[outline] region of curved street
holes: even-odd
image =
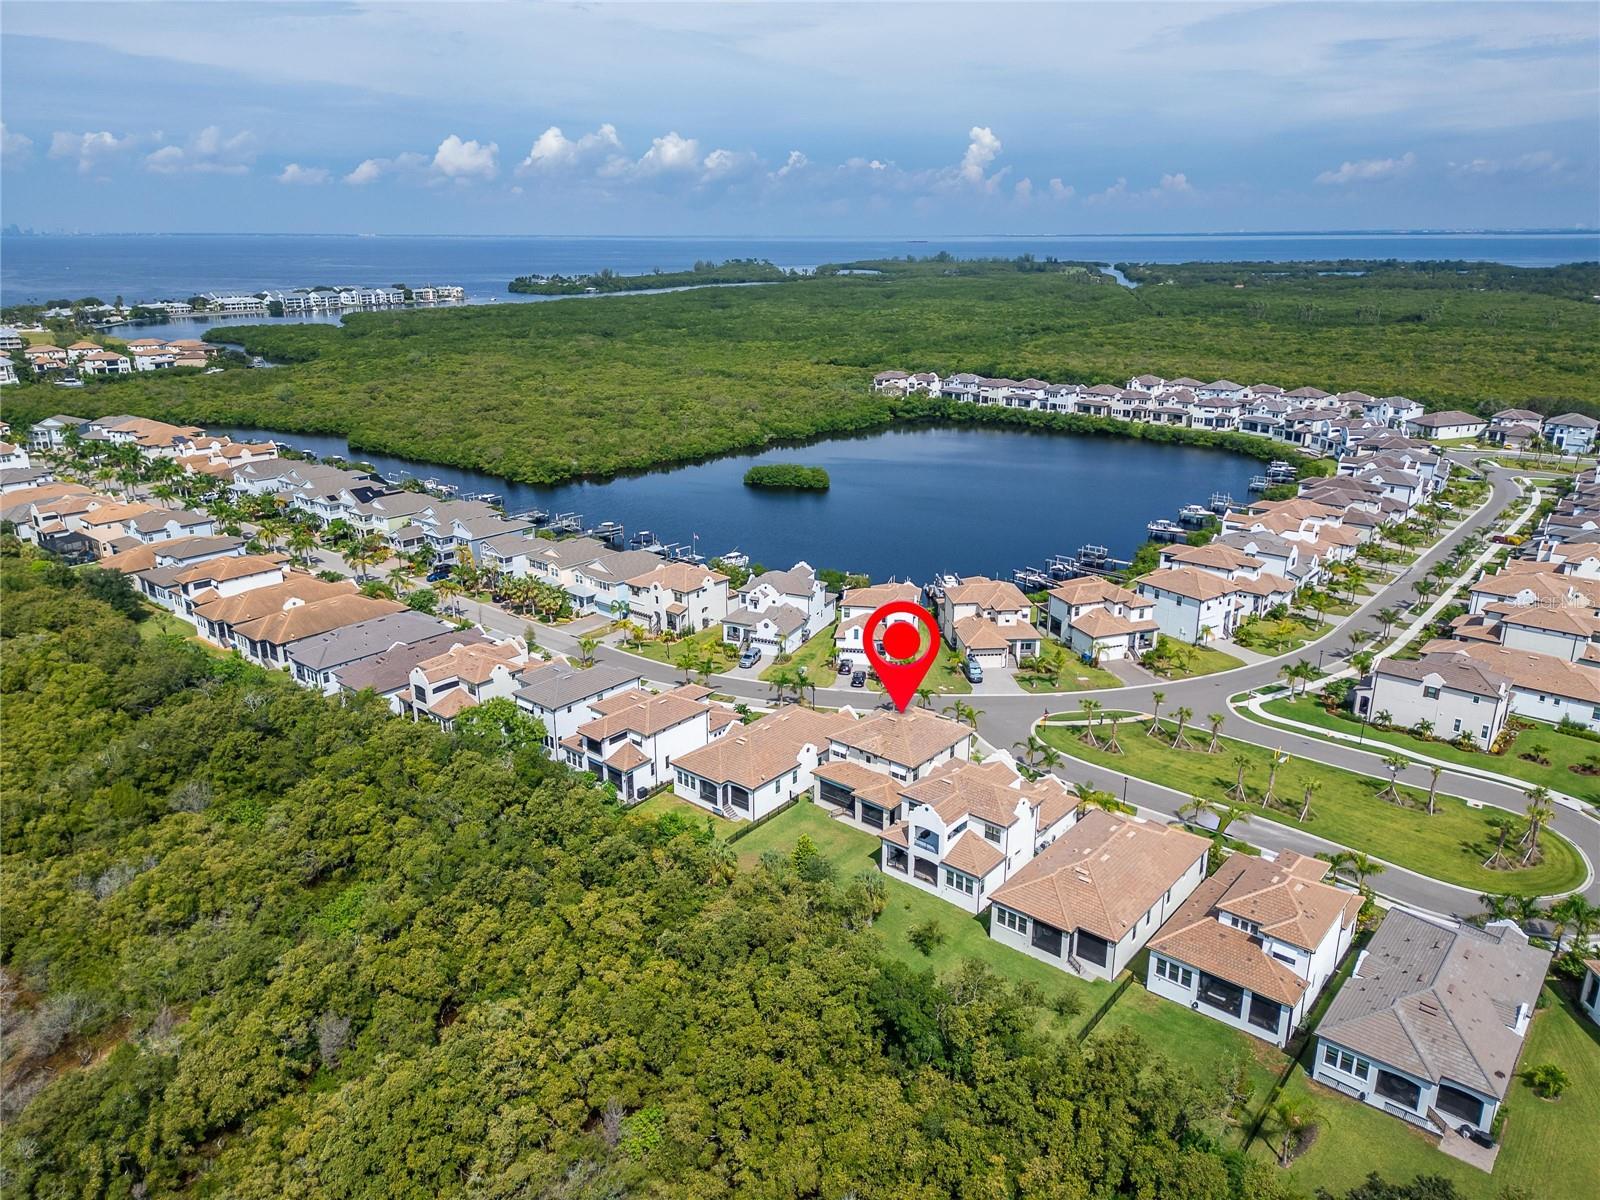
[[[974,695],[980,736],[992,746],[1005,748],[1025,740],[1043,716],[1075,709],[1079,698],[1088,695],[1108,707],[1149,713],[1154,691],[1163,691],[1166,712],[1184,705],[1198,714],[1225,712],[1224,734],[1378,779],[1387,772],[1381,762],[1387,746],[1375,752],[1331,742],[1242,716],[1227,703],[1231,696],[1279,681],[1282,664],[1302,658],[1327,661],[1347,651],[1349,633],[1360,628],[1378,636],[1377,611],[1409,601],[1410,580],[1422,575],[1474,532],[1485,531],[1524,493],[1509,470],[1491,467],[1487,473],[1492,490],[1488,501],[1346,618],[1336,619],[1324,636],[1289,654],[1208,676],[1076,693]],[[1476,892],[1388,864],[1386,870],[1369,882],[1379,894],[1409,906],[1441,914],[1465,916],[1481,911]],[[1071,758],[1056,773],[1068,780],[1090,777],[1144,810],[1170,817],[1190,798],[1183,793]],[[1264,850],[1292,849],[1307,854],[1336,852],[1347,847],[1262,817],[1234,824],[1229,833]],[[1590,902],[1600,904],[1600,879],[1593,865],[1600,860],[1600,821],[1560,802],[1550,827],[1577,847],[1590,866],[1583,893]],[[1439,792],[1521,813],[1525,803],[1522,786],[1512,786],[1446,767],[1439,780]],[[596,656],[637,669],[643,677],[663,683],[680,682],[680,672],[671,666],[602,644]],[[491,606],[463,602],[467,615],[505,633],[520,633],[530,624]],[[771,687],[753,679],[714,675],[717,690],[742,699],[771,702]],[[827,706],[862,705],[864,693],[847,688],[817,688],[814,702]],[[539,625],[540,643],[555,651],[572,652],[578,639],[572,631]]]

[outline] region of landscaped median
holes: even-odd
[[[1448,742],[1424,739],[1402,729],[1378,729],[1369,722],[1364,726],[1345,711],[1329,712],[1315,697],[1269,700],[1260,707],[1265,715],[1284,718],[1373,743],[1396,747],[1444,762],[1519,779],[1592,802],[1600,799],[1600,742],[1563,732],[1552,726],[1530,723],[1533,727],[1521,731],[1505,754],[1463,749]]]
[[[1484,867],[1501,837],[1490,821],[1507,818],[1516,826],[1508,835],[1508,851],[1520,858],[1521,816],[1491,807],[1474,809],[1459,799],[1439,794],[1432,815],[1427,812],[1427,790],[1401,784],[1398,803],[1378,795],[1383,782],[1306,759],[1292,758],[1273,769],[1274,749],[1219,737],[1217,752],[1209,752],[1210,732],[1190,727],[1184,733],[1195,749],[1173,747],[1174,723],[1163,719],[1159,736],[1148,736],[1149,720],[1125,723],[1117,733],[1121,754],[1084,742],[1082,728],[1045,725],[1040,736],[1063,753],[1113,772],[1140,778],[1201,799],[1239,807],[1250,817],[1290,826],[1413,871],[1476,892],[1544,896],[1570,890],[1583,884],[1587,871],[1573,845],[1547,829],[1539,834],[1542,862],[1509,870]],[[1308,784],[1313,788],[1307,819],[1299,819]],[[1262,805],[1270,776],[1275,800]],[[1245,800],[1235,792],[1242,766]],[[1424,777],[1421,767],[1411,768],[1412,778]]]

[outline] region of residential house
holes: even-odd
[[[1512,1083],[1552,953],[1536,948],[1512,921],[1495,921],[1481,929],[1392,908],[1318,1025],[1313,1077],[1318,1082],[1435,1133],[1466,1125],[1487,1133]]]
[[[572,570],[573,583],[567,589],[577,612],[596,612],[618,620],[631,616],[633,591],[628,581],[650,573],[662,565],[661,557],[649,551],[635,550],[618,551],[606,547]]]
[[[728,578],[715,570],[686,563],[658,561],[654,567],[624,580],[630,592],[629,619],[640,623],[653,632],[689,633],[706,629],[724,622],[729,610]]]
[[[1406,434],[1431,441],[1478,437],[1487,428],[1487,424],[1481,417],[1458,410],[1445,410],[1412,417],[1402,427]]]
[[[990,936],[1037,959],[1086,978],[1113,979],[1204,880],[1210,841],[1174,826],[1092,809],[993,892]]]
[[[351,662],[331,671],[340,694],[353,695],[368,690],[383,698],[397,715],[410,711],[411,670],[421,663],[433,659],[457,646],[477,645],[488,646],[493,642],[478,629],[459,630],[452,629],[414,643],[396,645],[386,650]]]
[[[449,730],[461,712],[492,699],[511,699],[522,684],[521,674],[530,662],[525,644],[518,637],[501,642],[460,644],[415,665],[411,670],[409,694],[404,696],[413,720],[429,719]]]
[[[59,370],[65,370],[70,363],[66,349],[51,345],[34,345],[25,348],[22,353],[25,360],[36,374]]]
[[[1440,655],[1464,657],[1505,678],[1510,682],[1510,711],[1518,716],[1554,723],[1568,720],[1586,729],[1600,732],[1600,670],[1593,665],[1580,665],[1549,655],[1476,641],[1435,640],[1423,646],[1423,662]],[[1375,695],[1373,705],[1380,704]]]
[[[1324,861],[1284,849],[1273,859],[1235,853],[1193,891],[1151,938],[1145,983],[1149,991],[1281,1047],[1301,1024],[1351,944],[1363,898],[1357,892],[1323,882],[1329,867]]]
[[[452,623],[407,608],[297,641],[288,648],[287,658],[291,674],[300,685],[334,695],[340,691],[339,671],[355,663],[398,647],[426,641],[455,631]]]
[[[795,651],[809,639],[833,623],[836,613],[835,601],[810,565],[802,561],[788,570],[772,571],[750,578],[738,591],[738,604],[723,620],[724,641],[742,646],[751,646],[775,654]]]
[[[127,374],[131,372],[131,363],[128,357],[114,352],[97,349],[93,352],[84,352],[77,361],[78,371],[84,375],[97,376]]]
[[[196,562],[171,563],[129,572],[134,586],[155,603],[188,620],[193,604],[201,599],[212,600],[282,583],[288,574],[282,555],[259,555],[227,554]]]
[[[1015,584],[972,575],[945,587],[940,604],[940,624],[947,642],[967,657],[986,667],[1013,665],[1038,654],[1043,636],[1033,624],[1031,603]]]
[[[1155,620],[1160,631],[1170,637],[1198,645],[1213,639],[1231,637],[1239,621],[1249,614],[1249,607],[1231,582],[1212,573],[1188,566],[1158,570],[1136,580],[1137,593],[1153,602]]]
[[[1159,629],[1155,618],[1153,600],[1098,576],[1085,576],[1056,586],[1048,592],[1047,626],[1050,633],[1065,643],[1083,660],[1093,662],[1136,659],[1154,646]]]
[[[189,614],[200,635],[218,645],[229,648],[235,646],[235,627],[251,623],[269,615],[289,611],[327,598],[358,595],[354,582],[346,580],[335,582],[324,581],[302,572],[290,572],[281,583],[247,590],[240,593],[210,597],[199,593],[193,599]],[[167,550],[168,546],[143,548],[152,553]]]
[[[563,662],[546,662],[523,669],[521,684],[513,696],[519,707],[541,722],[545,730],[545,747],[553,755],[558,754],[561,743],[577,731],[578,727],[598,715],[592,707],[594,702],[640,687],[643,677],[637,672],[625,667],[602,664],[582,669]]]
[[[36,450],[55,450],[65,447],[68,430],[82,433],[89,423],[88,419],[62,414],[43,419],[30,427],[29,448]]]
[[[125,523],[128,535],[144,543],[168,541],[183,537],[208,536],[216,531],[216,520],[207,514],[184,509],[154,509],[136,516]]]
[[[1568,413],[1550,418],[1543,427],[1546,441],[1566,455],[1581,455],[1591,453],[1595,449],[1597,432],[1600,428],[1600,421],[1584,414]]]
[[[1353,694],[1356,714],[1370,718],[1386,712],[1389,723],[1409,729],[1425,722],[1433,735],[1450,740],[1465,736],[1482,749],[1492,749],[1513,706],[1511,680],[1489,666],[1459,654],[1431,654],[1415,660],[1380,659],[1369,676]]]
[[[835,656],[852,671],[868,669],[869,665],[863,641],[867,619],[879,608],[890,603],[905,602],[921,604],[922,591],[912,582],[891,582],[866,587],[845,589],[838,606],[839,619],[835,631]],[[885,624],[916,620],[912,614],[896,613],[887,618]]]
[[[1579,1005],[1592,1021],[1600,1025],[1600,959],[1588,958],[1583,961],[1585,972],[1579,991]]]
[[[1050,775],[1028,782],[1017,772],[1008,753],[1001,751],[981,764],[952,758],[918,781],[898,784],[899,820],[880,832],[880,870],[969,912],[979,913],[1008,879],[1072,826],[1076,816],[1074,796],[1060,780]]]
[[[31,464],[29,453],[25,448],[6,441],[0,441],[0,469],[28,469]]]
[[[1511,408],[1492,414],[1484,439],[1510,449],[1522,449],[1542,436],[1544,417],[1533,410]]]
[[[814,770],[827,753],[833,733],[855,720],[848,708],[834,714],[792,705],[781,707],[750,724],[734,728],[700,748],[672,757],[675,795],[734,820],[756,820],[769,814],[791,798],[811,790]]]
[[[635,688],[589,703],[595,716],[559,743],[564,760],[575,769],[586,770],[615,787],[624,804],[638,800],[672,777],[669,763],[722,737],[737,720],[736,713],[704,702],[708,689],[687,685],[659,694]],[[723,716],[713,724],[713,714]]]
[[[826,759],[830,762],[852,762],[887,774],[898,782],[914,782],[954,758],[964,759],[970,756],[975,733],[967,725],[923,708],[912,707],[903,712],[877,710],[837,729],[829,740]]]
[[[13,360],[8,355],[0,354],[0,386],[18,384],[19,380]]]
[[[395,601],[354,594],[346,594],[292,606],[254,620],[235,624],[233,631],[233,645],[245,657],[265,667],[288,667],[291,646],[298,641],[391,613],[406,611],[405,606]]]

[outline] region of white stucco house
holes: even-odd
[[[1415,660],[1381,659],[1353,694],[1355,715],[1372,718],[1387,712],[1389,724],[1409,729],[1421,722],[1430,723],[1432,735],[1450,740],[1465,734],[1481,748],[1490,749],[1498,737],[1511,710],[1511,684],[1505,676],[1464,655],[1431,654]]]
[[[1054,587],[1048,592],[1046,620],[1049,633],[1063,642],[1076,654],[1089,661],[1136,659],[1154,646],[1159,629],[1153,599],[1128,590],[1100,576],[1085,576]]]
[[[693,632],[707,629],[724,621],[729,613],[728,577],[706,567],[678,562],[662,562],[649,570],[625,580],[631,594],[629,618],[654,632]]]
[[[733,727],[709,745],[672,758],[674,794],[731,820],[756,820],[771,813],[790,798],[811,792],[814,770],[826,755],[833,734],[856,718],[850,709],[829,713],[789,704],[748,725]]]
[[[909,582],[891,582],[883,584],[845,590],[838,605],[838,623],[835,629],[835,657],[848,664],[852,671],[866,669],[870,665],[866,657],[863,640],[867,618],[877,609],[886,604],[899,601],[922,604],[921,589]],[[891,614],[883,624],[916,620],[910,614]]]

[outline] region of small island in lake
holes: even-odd
[[[825,469],[797,464],[769,464],[754,466],[748,469],[744,477],[744,485],[752,487],[782,489],[827,490],[830,486],[829,475]]]

